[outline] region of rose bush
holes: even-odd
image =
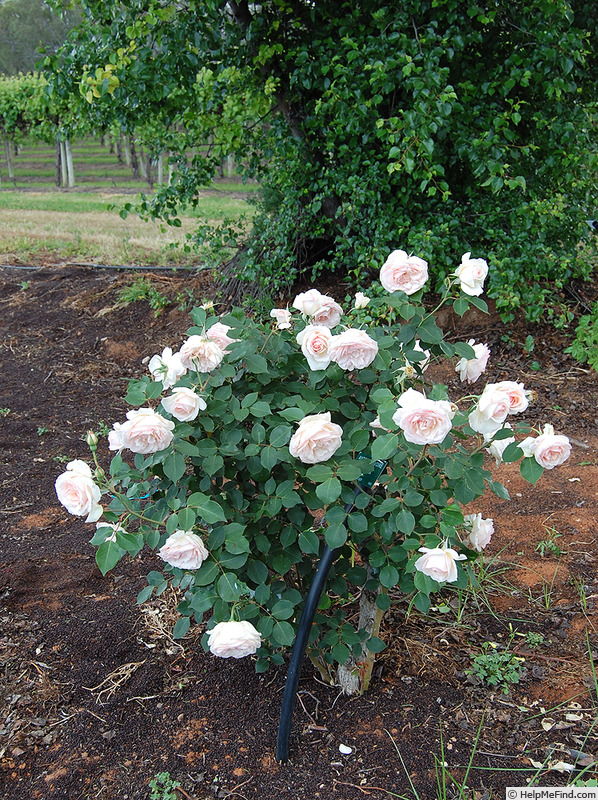
[[[325,545],[334,550],[334,562],[310,634],[311,655],[324,674],[359,675],[366,684],[375,653],[385,647],[378,635],[381,617],[398,595],[409,595],[413,607],[427,613],[431,594],[446,584],[466,587],[474,561],[492,537],[492,521],[461,510],[489,489],[505,499],[509,495],[483,462],[521,461],[521,474],[534,484],[543,472],[563,462],[570,452],[568,440],[547,425],[535,438],[528,427],[512,421],[526,409],[530,395],[516,379],[488,385],[478,395],[448,398],[446,386],[429,382],[427,365],[448,358],[464,380],[479,378],[489,356],[487,347],[464,342],[449,343],[421,301],[428,265],[421,259],[396,250],[380,271],[385,290],[372,286],[366,299],[361,294],[347,313],[331,298],[312,288],[296,297],[290,309],[274,309],[265,322],[251,319],[240,309],[218,318],[210,306],[192,310],[193,327],[175,355],[169,347],[149,361],[150,375],[131,382],[126,399],[135,409],[109,433],[109,446],[115,453],[107,471],[99,465],[96,435],[88,436],[95,467],[72,461],[56,483],[58,497],[68,510],[99,524],[92,541],[103,574],[147,544],[161,556],[138,600],[143,602],[172,584],[182,593],[174,636],[183,636],[193,622],[207,625],[203,647],[222,657],[255,654],[258,671],[283,660],[282,650],[293,643],[305,596]],[[462,315],[470,304],[486,309],[478,294],[487,271],[484,261],[467,257],[447,281],[442,300]],[[368,624],[358,627],[350,600],[359,594]]]

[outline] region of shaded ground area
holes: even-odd
[[[17,800],[146,800],[149,780],[164,770],[181,783],[180,798],[338,799],[413,797],[410,781],[423,799],[437,797],[437,779],[463,781],[470,761],[467,798],[500,798],[506,785],[523,785],[534,776],[538,785],[564,785],[576,776],[549,768],[561,762],[581,768],[595,758],[598,697],[593,660],[598,658],[598,424],[596,377],[563,354],[565,338],[549,328],[516,324],[508,330],[494,317],[477,316],[466,325],[448,316],[442,323],[455,334],[488,342],[493,352],[487,380],[518,379],[537,391],[538,401],[524,417],[534,423],[550,422],[573,439],[573,456],[565,466],[544,475],[536,490],[523,482],[514,466],[502,465],[496,473],[511,491],[511,502],[488,498],[474,508],[495,519],[496,534],[486,553],[482,583],[475,592],[443,592],[428,619],[414,613],[400,600],[387,615],[382,635],[389,647],[380,657],[370,694],[350,699],[318,681],[306,664],[292,732],[290,764],[277,765],[274,750],[285,669],[257,676],[249,659],[231,663],[202,653],[197,630],[176,644],[170,637],[177,599],[172,592],[138,609],[134,600],[158,558],[150,553],[101,578],[89,543],[93,528],[70,516],[56,501],[53,484],[68,459],[88,457],[83,433],[123,418],[125,381],[143,371],[142,360],[168,345],[175,348],[184,340],[189,315],[171,303],[156,320],[145,301],[119,307],[118,293],[130,276],[119,272],[55,266],[32,272],[0,269],[0,551],[0,654],[2,666],[0,717],[0,796]],[[507,695],[480,684],[465,672],[488,641],[501,654],[506,646],[523,660],[521,680]],[[171,299],[190,289],[198,301],[214,293],[208,276],[159,276],[154,285]],[[437,372],[455,398],[464,392],[449,372]],[[535,337],[533,353],[522,352],[527,335]],[[352,748],[350,756],[339,753],[340,743]]]

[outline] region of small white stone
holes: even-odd
[[[353,752],[352,748],[346,745],[340,743],[339,748],[339,752],[344,755],[349,755]]]

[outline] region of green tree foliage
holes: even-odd
[[[55,52],[64,42],[70,30],[80,22],[80,13],[75,9],[65,9],[61,15],[54,11],[45,0],[4,0],[0,5],[0,74],[11,75],[33,71],[43,52]]]
[[[277,287],[306,269],[316,274],[335,268],[362,278],[393,248],[412,250],[429,261],[439,283],[465,247],[492,263],[490,292],[503,309],[523,305],[530,317],[539,316],[551,284],[561,286],[572,276],[588,275],[590,266],[579,244],[589,238],[586,218],[594,215],[596,90],[598,71],[593,42],[598,34],[594,4],[585,0],[515,0],[507,5],[497,0],[407,0],[403,3],[265,0],[260,4],[188,0],[181,4],[143,0],[122,4],[116,0],[81,0],[88,20],[62,54],[65,85],[87,94],[92,115],[131,127],[141,120],[159,119],[179,166],[178,179],[145,206],[147,213],[173,219],[180,202],[191,202],[223,153],[233,153],[244,174],[259,179],[263,187],[261,206],[240,264],[244,275]],[[211,147],[186,158],[189,148],[204,143],[209,132]],[[118,85],[104,73],[109,63]]]

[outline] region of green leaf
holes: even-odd
[[[309,479],[316,483],[320,483],[332,478],[334,474],[332,469],[330,467],[323,464],[316,464],[308,468],[306,475]]]
[[[524,479],[534,485],[535,485],[538,480],[544,472],[544,468],[538,463],[534,457],[525,457],[520,464],[520,474]]]
[[[383,611],[387,611],[391,604],[390,598],[388,594],[384,592],[385,593],[379,593],[376,598],[376,606]]]
[[[295,608],[293,604],[286,600],[280,600],[274,604],[271,610],[271,614],[277,619],[281,620],[285,620],[291,618],[294,614]]]
[[[381,652],[386,648],[386,644],[378,637],[372,636],[366,642],[366,646],[369,651],[375,653]]]
[[[390,589],[394,587],[399,582],[399,571],[393,566],[388,564],[382,568],[379,575],[380,582],[385,588]]]
[[[191,621],[189,617],[185,616],[179,618],[175,624],[172,635],[173,639],[179,639],[183,638],[188,631],[190,627],[190,623]]]
[[[248,353],[244,358],[248,370],[255,374],[262,374],[268,372],[268,363],[264,356],[257,354]]]
[[[272,633],[272,637],[279,645],[286,646],[291,646],[295,639],[295,633],[292,625],[287,622],[278,621],[274,626]]]
[[[152,595],[154,590],[154,586],[148,585],[141,590],[138,595],[136,600],[137,604],[141,604],[147,601]]]
[[[206,586],[214,582],[214,581],[220,572],[218,565],[214,560],[210,559],[203,562],[200,568],[196,572],[194,578],[194,584],[197,586]]]
[[[328,546],[333,550],[342,546],[347,540],[347,530],[343,524],[334,524],[336,525],[331,525],[326,529],[325,536]]]
[[[328,505],[337,500],[341,493],[342,489],[342,484],[337,478],[333,477],[320,484],[316,488],[316,494],[321,501],[325,504]]]
[[[114,541],[106,541],[98,547],[95,558],[97,565],[104,576],[116,565],[124,553],[125,551],[120,548]]]
[[[384,434],[377,437],[374,441],[371,448],[371,456],[373,461],[380,460],[387,460],[398,450],[398,436],[395,434]]]
[[[224,573],[218,580],[216,584],[217,591],[220,598],[226,602],[235,602],[239,600],[241,596],[243,586],[237,578],[236,574],[230,573]]]
[[[221,506],[216,501],[208,499],[207,496],[201,493],[193,493],[188,499],[187,506],[195,508],[199,516],[203,519],[206,524],[211,525],[220,521],[226,521],[226,517]]]
[[[520,459],[524,454],[522,450],[514,441],[507,446],[503,452],[502,456],[502,460],[504,463],[508,463],[516,461]],[[529,460],[528,458],[523,460]]]
[[[299,546],[303,553],[317,555],[319,552],[320,544],[320,540],[318,536],[314,531],[308,530],[300,533],[297,540]]]
[[[170,452],[163,461],[163,468],[166,476],[176,483],[180,480],[184,474],[186,469],[186,462],[184,457],[178,452]]]
[[[182,508],[177,513],[179,527],[183,530],[187,531],[191,531],[196,521],[196,513],[193,509],[189,508]]]
[[[292,432],[291,426],[281,425],[272,429],[269,438],[270,445],[273,447],[283,447],[289,442]]]

